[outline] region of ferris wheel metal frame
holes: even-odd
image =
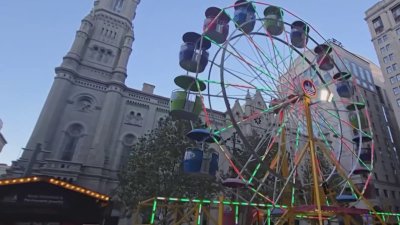
[[[347,67],[343,72],[330,55],[333,48],[312,26],[287,10],[261,2],[239,0],[234,5],[221,9],[214,7],[207,9],[204,32],[200,35],[186,33],[183,38],[185,43],[191,43],[193,50],[189,56],[193,59],[188,61],[181,60],[180,66],[188,70],[185,80],[189,76],[189,72],[194,73],[190,85],[174,82],[186,91],[185,111],[187,102],[191,103],[190,96],[195,94],[196,100],[201,99],[202,112],[210,134],[209,140],[213,140],[234,170],[239,180],[243,185],[255,194],[249,199],[244,199],[248,205],[257,204],[253,202],[256,195],[261,196],[272,207],[268,209],[269,213],[277,209],[281,212],[275,219],[276,224],[287,222],[294,224],[295,219],[299,217],[316,221],[321,225],[327,220],[338,215],[342,216],[346,224],[351,224],[353,214],[372,213],[381,224],[385,223],[373,206],[364,196],[366,190],[371,180],[373,161],[372,155],[366,182],[361,188],[352,182],[352,177],[355,173],[358,163],[369,168],[360,158],[364,136],[372,140],[372,132],[370,127],[362,127],[364,123],[370,124],[368,113],[365,108],[366,118],[359,115],[365,106],[354,100],[353,96],[357,88],[354,80],[351,89],[353,93],[345,102],[347,106],[340,100],[331,102],[332,110],[338,115],[333,120],[338,121],[339,132],[328,125],[331,120],[325,118],[323,114],[316,114],[314,107],[321,103],[313,100],[314,95],[323,87],[332,93],[329,86],[348,80],[351,76]],[[231,75],[236,72],[225,67],[228,57],[241,60],[245,66],[252,66],[250,62],[241,55],[237,49],[228,49],[236,44],[236,40],[246,39],[257,48],[254,40],[254,36],[262,36],[275,49],[274,41],[278,42],[303,59],[322,84],[317,87],[311,78],[298,78],[299,74],[294,75],[302,82],[300,91],[294,87],[290,95],[278,89],[288,85],[281,82],[282,76],[277,69],[279,76],[272,82],[276,97],[282,99],[271,99],[267,107],[238,121],[232,110],[231,100],[240,98],[233,97],[227,92],[227,88],[247,89],[247,94],[252,89],[262,92],[267,89],[253,84],[259,74],[249,83],[239,76],[233,75],[238,80],[243,80],[244,84],[227,82],[226,74]],[[269,136],[268,145],[265,153],[260,155],[257,149],[253,149],[242,131],[241,124],[268,113],[274,114],[280,126],[267,132],[276,132],[276,136]],[[226,10],[246,6],[249,13],[256,13],[255,4],[267,7],[264,13],[268,10],[279,13],[274,19],[269,18],[269,22],[281,23],[283,30],[280,32],[265,25],[269,15],[252,19],[240,24],[235,23],[236,29],[228,38],[228,30],[223,23],[234,19],[226,14]],[[298,167],[307,153],[311,162],[312,181],[310,185],[311,200],[313,204],[294,205],[286,195],[291,193],[293,200],[295,185],[295,177]],[[293,111],[294,104],[303,109],[302,115],[302,128],[305,128],[305,143],[293,159],[289,157],[290,153],[287,147],[287,128],[288,118],[288,110]],[[245,164],[238,168],[232,160],[232,155],[216,136],[221,135],[228,129],[234,129],[243,143],[245,151],[251,151],[251,156]],[[344,185],[339,193],[343,193],[346,187],[350,188],[355,198],[366,206],[367,210],[353,210],[346,206],[341,206],[336,199],[327,192],[326,181],[332,179],[334,175],[339,176],[342,180],[339,185]],[[231,124],[227,127],[223,127],[213,124],[210,113],[217,108],[212,105],[215,98],[222,98]],[[328,144],[326,138],[316,137],[314,129],[318,128],[318,133],[322,133],[320,124],[315,121],[317,116],[322,118],[340,144],[338,155],[334,154],[332,145]],[[284,184],[279,194],[272,199],[264,195],[259,190],[270,174]],[[274,143],[278,143],[278,151],[270,163],[257,188],[253,187],[256,173]],[[356,163],[349,169],[345,169],[341,164],[342,155],[345,148],[350,151],[350,155],[356,159]],[[304,45],[300,42],[290,42],[288,35],[292,35],[295,25],[303,26],[297,29],[303,30],[302,38],[307,38]],[[328,173],[321,176],[318,154],[322,155],[331,165]],[[328,71],[332,69],[338,70],[333,80],[327,82],[319,71]],[[354,114],[357,127],[340,116],[341,111],[346,111]],[[244,175],[247,166],[250,161],[257,161],[258,167],[248,175]],[[212,60],[208,60],[208,50],[211,46],[217,46],[217,50]],[[207,79],[201,79],[200,73],[206,69],[207,61],[211,63]],[[297,20],[291,24],[283,20],[283,12],[287,13]],[[345,137],[343,133],[344,126],[358,136],[353,138]],[[252,31],[256,22],[261,22],[261,27],[268,31]],[[291,86],[296,85],[289,82],[291,69],[291,65],[285,71],[288,77],[283,77]],[[219,68],[219,80],[213,80],[213,67]],[[308,34],[312,32],[316,33],[324,43],[321,44]],[[309,39],[315,45],[314,54],[307,45]],[[174,116],[188,119],[185,113],[181,111]],[[213,93],[211,85],[219,84],[220,89]],[[352,141],[356,149],[352,151],[348,145]],[[259,65],[256,69],[262,68],[268,70],[267,66]],[[311,51],[312,60],[305,55]],[[285,30],[287,26],[291,26],[292,31]],[[207,84],[207,93],[203,93],[205,86]],[[373,144],[369,154],[373,155]],[[280,86],[276,87],[276,82],[280,82]],[[222,28],[217,24],[222,21]],[[285,34],[285,39],[278,36]],[[184,47],[180,53],[187,51]],[[363,98],[361,92],[356,93]],[[215,60],[221,59],[220,64]],[[262,145],[259,141],[257,148]],[[298,49],[304,49],[303,53]],[[197,116],[201,111],[197,110]],[[340,110],[338,105],[343,106]],[[341,62],[340,57],[336,56]]]

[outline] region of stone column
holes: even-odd
[[[46,100],[31,136],[27,144],[26,148],[30,150],[34,149],[37,144],[40,143],[42,144],[44,150],[49,150],[50,145],[56,132],[57,126],[66,106],[67,99],[69,95],[72,83],[71,81],[72,77],[69,73],[63,72],[59,72],[56,76],[50,91]],[[31,156],[32,151],[25,151],[21,158],[26,158]]]
[[[110,85],[109,87],[102,106],[102,110],[98,120],[99,121],[95,130],[93,141],[90,148],[89,153],[86,164],[95,167],[104,167],[104,161],[112,146],[112,141],[113,135],[118,125],[117,116],[118,116],[122,99],[122,88],[118,85]],[[109,163],[112,163],[111,158]]]
[[[90,30],[93,25],[91,21],[91,15],[88,15],[84,20],[83,18],[80,29],[76,32],[76,36],[74,41],[70,49],[70,50],[65,57],[69,57],[78,61],[79,60],[81,59],[81,55],[84,48],[84,46],[89,36]]]
[[[129,33],[125,36],[124,43],[121,49],[121,50],[116,67],[114,68],[112,80],[116,82],[119,82],[124,83],[127,75],[126,76],[127,71],[126,70],[129,59],[129,57],[132,51],[131,47],[134,40],[133,34],[131,32],[133,31],[129,31]]]

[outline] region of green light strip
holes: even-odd
[[[294,196],[295,192],[295,188],[293,186],[292,189],[292,195],[291,202],[291,206],[293,206],[295,202],[295,197]]]
[[[157,205],[157,199],[159,198],[155,198],[153,202],[153,204],[151,218],[150,224],[154,225],[152,224],[154,224],[156,209]]]
[[[235,207],[235,225],[238,225],[239,221],[239,207],[237,204]]]
[[[267,209],[267,225],[271,225],[271,210],[269,209]]]
[[[349,186],[352,192],[352,195],[357,199],[359,199],[352,187],[352,186],[349,181],[346,181],[346,182]],[[328,149],[330,149],[329,146],[330,146],[328,141],[325,136],[326,135],[321,135],[322,138],[326,146],[328,146]],[[318,123],[317,122],[317,127],[319,132],[322,134],[323,134],[322,130]],[[332,156],[333,159],[330,160],[336,160],[336,158]],[[363,195],[364,193],[362,190],[361,194]]]
[[[197,225],[200,225],[201,223],[201,218],[202,204],[199,204],[198,215],[197,221]]]
[[[317,113],[319,118],[321,118],[323,122],[327,125],[328,125],[329,129],[333,132],[339,137],[341,136],[337,133],[336,132],[332,126],[324,119],[325,118],[321,116],[321,113]],[[360,164],[366,168],[371,172],[372,170],[372,165],[371,167],[364,163],[365,162],[361,160],[354,151],[350,151],[356,156],[357,156],[357,160]]]
[[[280,135],[282,131],[284,126],[287,122],[288,118],[289,117],[285,116],[284,120],[278,129],[277,133],[274,138],[274,139]],[[261,163],[258,163],[258,164],[252,174],[248,182],[246,183],[249,184],[250,184],[256,175],[261,165]],[[261,159],[262,163],[266,157],[266,154],[264,154]],[[273,146],[274,145],[271,145],[271,149]],[[269,151],[268,148],[267,150]]]
[[[208,200],[204,199],[204,200],[199,199],[179,198],[174,198],[156,197],[153,202],[152,213],[152,217],[155,216],[156,209],[157,205],[157,200],[165,200],[169,201],[171,199],[176,200],[176,202],[186,202],[201,203],[218,204],[221,202],[218,200]],[[222,203],[225,205],[236,205],[251,206],[267,208],[267,214],[269,211],[269,215],[271,212],[270,208],[287,208],[287,206],[285,205],[276,205],[268,204],[256,203],[252,203],[233,201],[223,201]],[[375,214],[379,215],[392,216],[398,216],[400,221],[400,212],[396,213],[388,212],[377,212],[375,213],[371,211],[368,213],[371,215],[375,215]],[[154,222],[154,218],[152,218],[152,223]]]

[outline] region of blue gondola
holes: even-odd
[[[222,138],[218,135],[214,134],[208,129],[194,129],[189,132],[188,132],[186,136],[191,139],[196,141],[201,142],[214,143],[216,140],[217,142]]]
[[[203,72],[208,62],[209,53],[207,51],[211,46],[211,42],[205,38],[201,38],[201,35],[194,32],[186,32],[182,38],[184,43],[182,44],[179,55],[179,63],[182,68],[188,71],[195,73],[199,73]]]
[[[341,203],[349,203],[357,201],[357,197],[356,197],[352,195],[341,194],[343,195],[338,195],[336,198],[337,201]]]
[[[211,7],[206,10],[205,14],[206,18],[204,22],[203,29],[205,33],[205,35],[217,43],[220,44],[226,41],[229,31],[229,26],[228,24],[230,20],[230,18],[225,12],[225,11],[219,8],[215,7]]]
[[[250,33],[254,29],[255,23],[255,10],[252,4],[248,2],[245,0],[239,0],[235,2],[234,10],[235,8],[233,21],[234,21],[236,27],[241,29],[244,33]]]
[[[197,148],[188,148],[185,153],[183,164],[183,168],[185,173],[200,173],[203,159],[203,152],[201,149]]]
[[[291,31],[290,36],[292,45],[298,48],[302,48],[306,47],[308,40],[308,35],[309,29],[308,25],[301,21],[296,21],[291,24]]]

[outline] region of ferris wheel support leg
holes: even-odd
[[[222,194],[219,198],[219,202],[218,215],[218,225],[223,225],[223,217],[224,207],[223,203],[224,197]]]
[[[348,215],[345,215],[344,218],[344,225],[351,225],[351,221]]]
[[[304,98],[305,113],[307,125],[308,139],[309,146],[311,159],[312,173],[314,188],[314,196],[315,196],[314,200],[317,206],[318,217],[319,221],[319,225],[323,225],[322,211],[321,208],[321,197],[319,187],[319,182],[317,170],[317,164],[315,148],[314,138],[312,126],[312,119],[310,109],[310,99],[307,97]]]
[[[376,217],[380,222],[380,224],[385,225],[386,225],[386,223],[382,218],[376,211],[371,204],[361,193],[352,181],[347,176],[344,169],[342,168],[341,164],[338,163],[333,155],[329,153],[329,152],[325,147],[324,145],[317,144],[320,148],[321,149],[323,154],[335,165],[340,176],[345,179],[353,190],[354,190],[361,200]]]

